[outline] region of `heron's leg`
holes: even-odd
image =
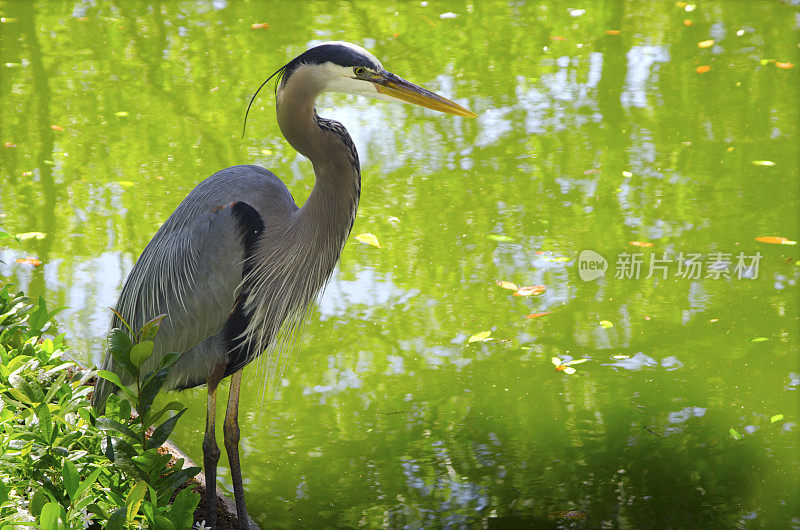
[[[210,528],[217,528],[217,511],[216,478],[217,466],[220,456],[220,450],[216,442],[215,431],[216,395],[217,387],[224,371],[224,365],[219,365],[209,377],[207,381],[208,392],[206,428],[202,446],[203,450],[206,487],[205,497],[207,516],[207,522]]]
[[[242,369],[231,376],[230,390],[223,430],[224,434],[224,442],[229,461],[236,505],[238,524],[239,528],[248,529],[248,520],[245,503],[238,447],[240,436],[238,421],[238,409]]]

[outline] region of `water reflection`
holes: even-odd
[[[346,123],[363,163],[363,201],[354,231],[377,233],[382,250],[351,242],[271,403],[264,403],[264,367],[248,369],[242,406],[244,464],[251,508],[266,526],[397,526],[678,527],[790,526],[798,522],[797,398],[797,247],[756,245],[757,235],[798,237],[797,69],[779,69],[763,59],[798,63],[792,6],[711,2],[688,12],[675,5],[608,3],[577,12],[566,4],[491,3],[466,9],[423,5],[234,3],[216,2],[192,7],[163,4],[75,4],[60,10],[24,2],[3,2],[2,41],[0,85],[3,122],[0,167],[0,221],[8,232],[47,234],[0,253],[0,274],[68,309],[61,314],[71,345],[99,360],[110,307],[136,256],[169,213],[200,179],[229,164],[255,161],[281,174],[300,203],[311,189],[312,168],[279,138],[270,91],[260,94],[245,141],[238,139],[244,107],[253,87],[313,39],[345,38],[368,47],[392,70],[480,111],[479,120],[443,120],[426,111],[332,95],[321,102],[320,113]],[[759,272],[731,278],[662,276],[614,278],[615,258],[623,252],[659,257],[698,253],[763,254]],[[177,441],[197,458],[205,411],[203,389],[185,394],[190,409],[179,426]],[[607,275],[590,282],[579,279],[575,256],[589,248],[610,260]],[[517,297],[495,285],[496,279],[548,287],[541,296]],[[587,360],[573,376],[553,369],[553,357]],[[470,335],[491,330],[491,341],[468,343]],[[41,268],[15,262],[27,255],[43,259]],[[250,23],[269,21],[269,30],[249,30]],[[632,247],[630,241],[653,243],[653,248]]]

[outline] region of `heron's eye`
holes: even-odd
[[[359,66],[354,68],[354,73],[358,76],[359,76],[363,75],[366,71],[367,70],[363,67]]]

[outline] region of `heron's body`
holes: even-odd
[[[218,451],[214,435],[217,384],[226,376],[233,375],[224,428],[240,527],[247,524],[238,454],[238,400],[242,367],[273,346],[278,335],[300,322],[307,309],[328,282],[353,225],[360,196],[360,170],[356,149],[345,128],[340,123],[318,117],[313,104],[322,91],[341,91],[382,98],[397,98],[463,116],[475,116],[470,111],[386,72],[378,60],[362,48],[346,43],[327,43],[311,49],[282,67],[277,93],[277,120],[287,141],[312,162],[316,178],[314,188],[302,208],[298,208],[286,186],[271,172],[256,166],[235,166],[218,172],[197,185],[160,228],[141,255],[122,289],[116,311],[135,330],[157,315],[166,315],[156,338],[152,356],[142,369],[151,370],[168,352],[182,352],[181,358],[172,368],[165,387],[181,389],[207,384],[209,391],[204,457],[207,485],[207,503],[213,503]],[[93,403],[101,411],[114,386],[103,380],[96,387]],[[103,368],[123,375],[109,354]],[[215,521],[215,506],[209,506],[209,516]],[[122,327],[117,317],[111,326]]]

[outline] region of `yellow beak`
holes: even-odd
[[[428,90],[418,86],[386,71],[381,77],[372,81],[379,93],[385,95],[434,110],[464,117],[472,118],[477,117],[477,114],[459,105]]]

